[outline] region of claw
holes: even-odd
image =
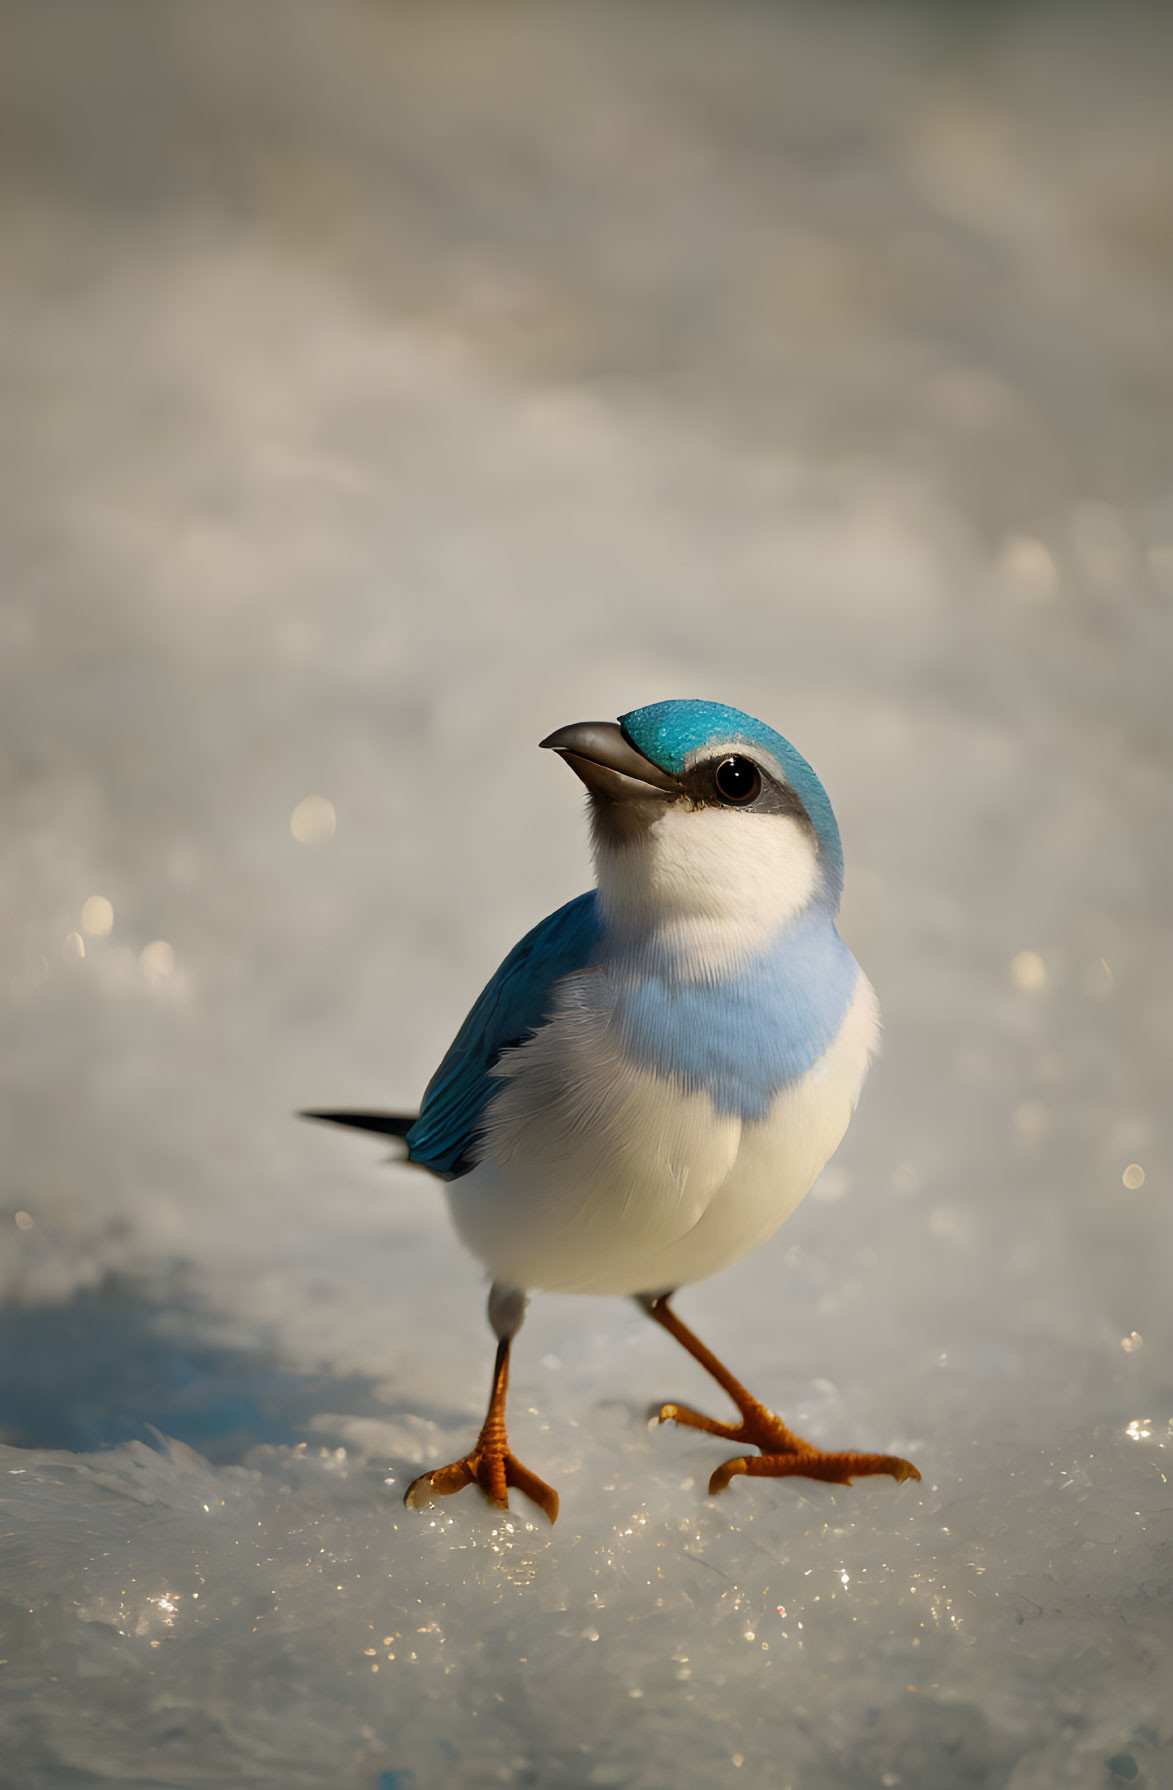
[[[708,1490],[710,1496],[715,1496],[726,1487],[734,1476],[741,1473],[748,1473],[752,1458],[743,1456],[730,1459],[714,1470],[710,1478]]]
[[[477,1450],[457,1461],[421,1474],[408,1486],[403,1502],[411,1508],[422,1509],[434,1498],[453,1494],[475,1483],[489,1503],[499,1510],[509,1510],[507,1488],[514,1487],[540,1507],[551,1523],[556,1521],[559,1508],[558,1493],[522,1464],[508,1449],[492,1450]]]
[[[404,1496],[404,1504],[412,1508],[422,1508],[435,1497],[449,1495],[458,1491],[474,1481],[480,1482],[474,1469],[472,1456],[420,1475],[410,1484]],[[493,1502],[491,1494],[486,1491],[485,1495]]]
[[[709,1482],[709,1495],[717,1495],[737,1474],[752,1477],[804,1477],[835,1485],[852,1486],[854,1477],[889,1475],[899,1482],[910,1478],[920,1480],[921,1474],[912,1463],[899,1457],[844,1453],[832,1454],[812,1448],[783,1454],[764,1453],[755,1457],[741,1456],[728,1460],[714,1471]]]
[[[725,1488],[734,1476],[765,1477],[804,1477],[838,1485],[851,1486],[854,1477],[889,1475],[899,1482],[922,1477],[914,1465],[901,1457],[850,1452],[824,1452],[794,1433],[775,1414],[750,1395],[746,1389],[677,1317],[665,1295],[641,1302],[649,1315],[675,1338],[722,1387],[740,1411],[740,1423],[721,1422],[670,1402],[660,1407],[658,1422],[670,1421],[761,1450],[758,1455],[738,1455],[727,1460],[712,1473],[709,1486],[711,1496]]]

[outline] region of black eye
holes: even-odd
[[[730,756],[719,763],[714,770],[714,784],[718,795],[722,801],[736,805],[745,805],[754,800],[761,791],[761,776],[753,762],[742,756]]]

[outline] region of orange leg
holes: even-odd
[[[754,1477],[805,1477],[850,1486],[854,1477],[887,1474],[899,1481],[922,1478],[915,1465],[897,1456],[844,1452],[828,1453],[813,1446],[787,1428],[773,1412],[756,1400],[670,1308],[668,1295],[640,1299],[641,1307],[686,1349],[689,1354],[718,1382],[741,1412],[741,1424],[724,1423],[675,1404],[664,1404],[659,1413],[659,1422],[669,1421],[699,1429],[737,1443],[747,1443],[761,1451],[759,1456],[736,1456],[721,1464],[710,1477],[709,1491],[711,1495],[723,1489],[736,1474]]]
[[[403,1502],[418,1509],[434,1497],[449,1495],[475,1482],[490,1503],[502,1510],[508,1510],[508,1487],[515,1487],[539,1505],[552,1523],[557,1519],[559,1504],[557,1493],[518,1461],[509,1449],[505,1421],[505,1412],[511,1337],[502,1337],[498,1343],[490,1400],[485,1420],[474,1448],[458,1461],[420,1475],[408,1488]]]

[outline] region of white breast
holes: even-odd
[[[756,1248],[790,1215],[844,1135],[877,1041],[878,1013],[874,993],[862,973],[842,1029],[826,1053],[803,1077],[778,1095],[765,1119],[753,1124],[716,1111],[707,1092],[692,1093],[624,1061],[606,1027],[609,1009],[605,979],[596,971],[568,981],[561,1011],[536,1037],[497,1065],[504,1087],[490,1107],[482,1162],[447,1188],[451,1210],[460,1238],[496,1279],[527,1289],[618,1294],[661,1291],[710,1276]]]

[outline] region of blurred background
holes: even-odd
[[[472,3],[0,0],[0,371],[5,458],[0,600],[4,1172],[0,1188],[0,1731],[5,1785],[699,1785],[1011,1790],[1173,1784],[1173,1596],[1169,1562],[1171,895],[1173,29],[1166,7],[1021,4]],[[706,1502],[713,1443],[644,1428],[650,1402],[707,1395],[691,1367],[622,1302],[539,1300],[516,1351],[514,1445],[564,1496],[556,1532],[523,1508],[504,1524],[472,1495],[405,1517],[402,1486],[476,1426],[491,1355],[479,1271],[452,1239],[437,1190],[366,1141],[295,1125],[299,1106],[412,1104],[475,994],[518,935],[591,880],[578,788],[538,738],[671,695],[717,698],[763,716],[810,757],[837,805],[849,866],[842,931],[880,992],[886,1041],[848,1140],[794,1220],[750,1262],[683,1297],[683,1315],[814,1440],[899,1448],[925,1469],[922,1487],[741,1486]]]

